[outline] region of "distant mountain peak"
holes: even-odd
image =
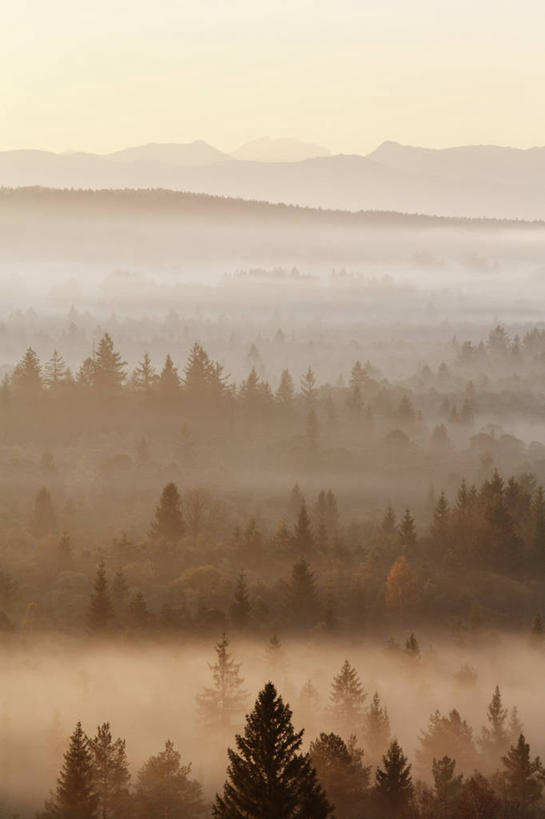
[[[198,139],[188,143],[165,143],[151,142],[143,145],[131,147],[108,154],[107,158],[121,162],[152,162],[175,165],[186,165],[193,166],[206,165],[230,159],[229,155],[222,152],[202,139]]]
[[[297,162],[318,157],[330,156],[330,151],[323,146],[287,137],[281,137],[275,138],[267,136],[252,140],[241,146],[232,153],[233,157],[240,160],[263,162]]]

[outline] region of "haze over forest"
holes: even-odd
[[[455,4],[295,0],[290,3],[137,3],[28,0],[3,9],[0,152],[0,819],[545,819],[545,743],[542,681],[545,670],[545,164],[542,5],[460,0]]]

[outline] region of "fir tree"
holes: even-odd
[[[120,739],[113,740],[109,723],[105,723],[97,727],[97,733],[95,737],[89,740],[89,748],[92,756],[96,794],[98,802],[98,816],[102,819],[124,819],[128,812],[130,799],[129,790],[130,775],[129,773],[124,740]]]
[[[157,388],[160,395],[167,399],[176,397],[179,394],[181,386],[181,380],[179,376],[178,371],[174,364],[170,354],[167,354],[163,368],[157,382]]]
[[[202,788],[196,780],[190,779],[191,764],[182,765],[180,754],[175,749],[173,744],[170,740],[165,743],[165,749],[157,755],[150,758],[144,765],[138,775],[138,781],[134,800],[136,816],[140,819],[194,819],[205,814],[205,807],[202,796]]]
[[[268,683],[259,695],[252,713],[247,717],[244,734],[236,736],[237,751],[228,749],[229,764],[222,796],[218,795],[213,808],[213,816],[229,819],[306,819],[327,819],[333,812],[318,781],[309,756],[300,753],[303,731],[295,732],[291,720],[291,711],[278,695],[273,683]]]
[[[386,510],[382,521],[381,528],[382,532],[387,535],[394,535],[396,528],[396,518],[395,513],[391,505],[388,505]]]
[[[32,524],[32,531],[35,536],[40,538],[48,535],[54,532],[56,528],[56,516],[50,492],[46,487],[42,487],[38,492],[36,496]]]
[[[309,407],[313,406],[316,400],[317,395],[316,382],[316,376],[309,365],[308,369],[301,378],[301,392],[304,400]]]
[[[413,786],[411,774],[411,767],[403,753],[398,741],[394,739],[382,761],[382,767],[377,768],[375,791],[379,806],[387,811],[386,816],[399,819],[409,816],[413,794]]]
[[[23,357],[15,368],[12,377],[12,383],[19,393],[28,398],[35,398],[42,390],[43,385],[41,365],[38,357],[32,347],[28,347]]]
[[[309,754],[319,780],[328,798],[334,804],[335,819],[359,819],[363,815],[370,781],[370,768],[363,765],[363,751],[357,747],[354,736],[346,744],[339,735],[321,733],[318,739],[310,743]]]
[[[291,625],[295,628],[306,628],[316,623],[319,612],[319,603],[314,576],[306,560],[302,559],[294,565],[290,582],[288,586],[288,607],[291,617]]]
[[[138,390],[145,393],[149,393],[157,381],[157,374],[151,362],[151,359],[146,351],[141,362],[139,362],[132,375],[132,385]]]
[[[119,353],[115,351],[113,341],[109,334],[106,332],[99,342],[94,358],[92,374],[92,383],[95,390],[103,397],[115,395],[120,390],[125,378],[126,374],[125,368],[126,364]]]
[[[159,504],[156,508],[155,515],[150,527],[150,536],[161,539],[168,544],[175,544],[180,540],[184,533],[184,523],[182,513],[182,505],[180,496],[177,487],[172,481],[164,487]]]
[[[413,549],[416,543],[416,528],[414,519],[409,509],[407,508],[399,525],[399,536],[401,545],[408,551]]]
[[[241,571],[237,580],[233,601],[230,608],[231,621],[236,628],[243,629],[247,628],[249,621],[249,617],[251,609],[251,605],[244,572]]]
[[[113,615],[112,607],[106,574],[105,561],[101,560],[97,568],[90,601],[90,605],[88,615],[88,623],[90,631],[94,634],[99,635],[107,633],[111,627]]]
[[[363,743],[369,754],[370,759],[374,762],[379,760],[385,752],[390,740],[390,722],[386,706],[382,706],[378,692],[375,692],[371,701],[371,703],[364,716],[362,732]]]
[[[310,518],[308,514],[305,502],[303,501],[300,507],[298,516],[293,535],[293,546],[296,551],[304,554],[311,552],[314,546],[314,540]]]
[[[44,371],[44,382],[48,389],[52,391],[56,390],[66,382],[67,368],[63,358],[55,349],[49,361],[45,364]]]
[[[213,686],[205,688],[203,692],[197,696],[197,703],[202,721],[209,726],[224,730],[229,728],[233,719],[237,719],[242,712],[247,696],[243,688],[244,679],[240,676],[240,664],[233,660],[228,650],[229,642],[225,633],[215,647],[217,661],[209,667],[212,673]]]
[[[528,815],[526,812],[531,806],[539,801],[542,795],[545,772],[539,757],[532,760],[530,756],[530,747],[521,733],[516,744],[512,746],[502,760],[505,770],[504,774],[506,795],[509,802],[523,811],[522,816]]]
[[[482,728],[479,744],[488,764],[495,768],[499,760],[506,751],[509,745],[509,737],[507,728],[508,710],[503,706],[501,694],[498,684],[496,685],[492,698],[487,710],[487,718],[489,725]]]
[[[52,800],[46,804],[45,817],[53,819],[95,819],[98,802],[92,753],[89,746],[89,741],[84,733],[80,722],[78,722],[70,740],[68,749],[64,755],[64,762],[58,778],[56,790]]]
[[[294,386],[292,377],[288,369],[284,369],[281,374],[280,382],[275,396],[277,403],[284,407],[288,407],[292,405],[294,398]]]
[[[330,715],[339,733],[343,736],[347,737],[360,730],[363,722],[364,704],[366,697],[361,681],[357,672],[351,665],[349,661],[345,660],[340,671],[334,678],[331,685],[330,697]]]

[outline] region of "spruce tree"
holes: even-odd
[[[79,721],[70,739],[68,750],[64,753],[64,762],[58,778],[56,790],[51,801],[47,803],[44,816],[50,819],[95,819],[98,803],[93,758],[88,739],[84,733]]]
[[[294,386],[292,377],[288,369],[284,369],[281,374],[280,382],[275,396],[277,403],[286,408],[292,405],[294,398]]]
[[[516,745],[511,746],[507,754],[501,758],[505,769],[504,775],[507,799],[515,808],[522,809],[521,816],[528,816],[526,812],[531,806],[539,801],[542,795],[545,772],[539,757],[532,760],[530,756],[530,748],[522,733],[518,739]]]
[[[67,368],[63,358],[55,349],[51,357],[46,363],[44,369],[44,382],[48,389],[52,391],[56,390],[66,382]]]
[[[97,727],[97,734],[93,739],[89,739],[89,747],[92,757],[96,794],[98,802],[98,818],[103,819],[125,819],[129,810],[130,804],[129,784],[130,780],[124,740],[120,739],[113,740],[109,723],[105,723]]]
[[[253,712],[247,717],[244,734],[235,736],[237,751],[228,748],[229,765],[222,795],[217,795],[212,815],[229,819],[324,819],[332,815],[332,809],[319,782],[309,756],[299,752],[302,744],[303,731],[295,732],[291,720],[292,712],[283,702],[270,681],[259,694]]]
[[[92,373],[92,384],[94,389],[103,397],[113,396],[118,393],[125,379],[126,373],[125,369],[126,363],[118,352],[114,348],[113,340],[106,332],[99,342],[94,358]]]
[[[15,368],[12,377],[12,384],[16,389],[24,398],[33,399],[39,395],[43,388],[42,373],[41,365],[38,357],[32,347],[28,347],[24,355]]]
[[[319,780],[334,808],[336,819],[359,819],[364,814],[370,780],[370,767],[363,766],[363,751],[357,747],[355,737],[351,737],[346,744],[339,735],[321,733],[319,737],[310,744],[309,754]]]
[[[102,559],[97,568],[90,600],[90,605],[88,615],[88,624],[90,632],[96,635],[104,635],[111,629],[113,614],[106,573],[105,563]]]
[[[314,540],[310,518],[304,500],[302,501],[299,512],[292,539],[293,545],[295,551],[303,554],[307,554],[313,550],[314,544]]]
[[[145,393],[149,393],[157,381],[157,374],[151,362],[151,359],[146,351],[141,362],[139,362],[132,375],[132,385],[138,390]]]
[[[309,365],[308,369],[301,378],[301,391],[303,399],[309,408],[312,408],[316,400],[317,395],[316,380],[316,376]]]
[[[251,609],[251,604],[244,572],[242,570],[237,579],[233,601],[230,607],[230,614],[232,623],[236,628],[243,629],[247,628],[249,623],[249,617]]]
[[[150,530],[151,536],[162,540],[169,545],[173,545],[179,542],[184,533],[184,522],[182,512],[182,504],[179,492],[175,484],[171,481],[163,489],[159,504],[156,508],[154,518],[151,523]]]
[[[413,549],[416,543],[416,528],[414,519],[409,509],[407,508],[399,525],[399,536],[401,545],[403,546],[405,550],[410,551]]]
[[[371,703],[364,716],[362,734],[363,743],[369,755],[371,761],[375,762],[379,760],[385,752],[390,740],[390,722],[386,706],[382,706],[378,692],[375,692],[371,701]]]
[[[213,687],[207,687],[196,697],[201,719],[206,725],[224,730],[229,728],[233,719],[238,719],[243,710],[246,699],[246,693],[243,688],[244,679],[240,676],[240,664],[233,660],[228,650],[229,642],[225,633],[215,647],[216,655],[216,662],[208,666],[212,673]]]
[[[135,814],[138,819],[195,819],[205,814],[205,806],[203,801],[201,785],[195,780],[190,778],[191,764],[181,765],[181,757],[171,741],[166,741],[164,750],[147,761],[138,774],[138,780],[134,802]]]
[[[50,492],[46,487],[42,487],[38,492],[35,499],[34,510],[32,522],[32,532],[37,537],[44,537],[54,532],[56,528],[56,516]]]
[[[179,376],[178,371],[174,364],[170,354],[167,354],[163,368],[157,382],[157,388],[160,395],[165,399],[175,398],[180,392],[181,384],[181,380]]]
[[[360,732],[362,726],[366,694],[357,671],[346,658],[339,673],[333,679],[329,696],[330,702],[329,712],[336,729],[338,733],[347,738],[352,734]]]
[[[385,816],[400,819],[410,815],[411,803],[413,795],[413,786],[411,772],[411,767],[403,753],[398,741],[394,739],[382,761],[382,768],[376,768],[376,779],[375,792],[379,806],[386,811]]]
[[[501,694],[498,684],[496,685],[492,698],[487,710],[487,718],[489,725],[482,728],[479,744],[484,755],[487,763],[492,769],[496,768],[498,762],[509,746],[509,738],[507,722],[508,716],[508,709],[503,706]]]
[[[319,603],[314,576],[306,560],[302,559],[294,565],[290,582],[288,586],[288,610],[290,617],[290,624],[294,629],[307,628],[316,624],[319,613]]]

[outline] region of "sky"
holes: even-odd
[[[20,0],[3,0],[0,34],[0,149],[29,148],[106,152],[148,142],[187,142],[201,138],[228,152],[247,141],[265,136],[298,138],[324,145],[336,153],[367,153],[385,140],[432,147],[466,144],[545,145],[545,4],[540,0],[318,0]]]

